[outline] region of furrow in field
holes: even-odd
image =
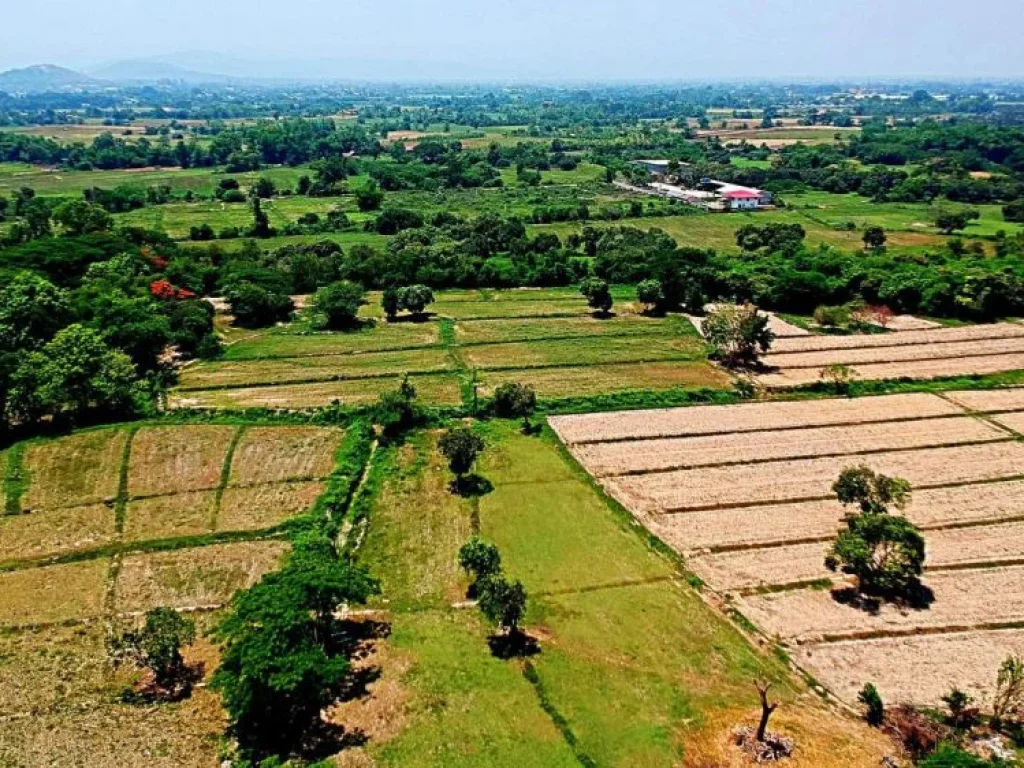
[[[1024,352],[971,357],[945,358],[936,360],[910,361],[891,363],[864,364],[852,366],[856,378],[863,380],[878,380],[907,378],[928,379],[955,376],[981,375],[1011,371],[1024,370]],[[779,372],[760,376],[759,381],[768,388],[783,388],[819,382],[821,370],[817,368],[783,368]]]
[[[689,559],[689,566],[714,588],[725,591],[791,584],[831,578],[836,575],[824,567],[824,558],[831,542],[818,542],[706,555]],[[972,566],[987,563],[1019,561],[1024,557],[1024,521],[993,525],[926,532],[926,568],[934,569]]]
[[[797,338],[778,339],[772,346],[772,353],[790,352],[804,352],[874,347],[896,347],[908,345],[932,345],[975,340],[1020,337],[1024,336],[1024,329],[1021,325],[1006,323],[998,323],[989,325],[982,325],[880,334],[840,336],[820,335]]]
[[[763,357],[763,363],[770,367],[777,367],[785,371],[798,368],[809,368],[820,369],[833,364],[857,365],[878,363],[921,362],[935,360],[1024,352],[1024,337],[1006,338],[1007,339],[979,340],[941,344],[912,345],[886,348],[870,347],[809,352],[793,352],[768,354]]]
[[[831,485],[844,468],[864,464],[877,471],[906,478],[915,487],[945,485],[1024,476],[1024,444],[1010,440],[1006,442],[874,454],[869,457],[833,457],[776,462],[772,463],[676,471],[647,475],[612,478],[604,481],[642,509],[677,511],[825,498],[831,495]]]
[[[843,509],[833,498],[817,501],[732,508],[656,516],[650,522],[656,534],[680,553],[711,549],[715,551],[777,545],[793,542],[820,540],[834,536],[839,527]],[[905,511],[906,517],[923,529],[976,525],[1011,519],[1024,519],[1024,479],[979,484],[915,490]]]
[[[564,442],[568,443],[609,442],[620,440],[664,438],[794,428],[892,421],[962,414],[961,409],[937,396],[923,393],[913,393],[853,399],[781,402],[615,412],[551,417],[549,421]]]
[[[866,424],[844,427],[829,427],[794,430],[661,439],[633,442],[584,444],[573,448],[577,458],[596,476],[631,474],[718,465],[751,463],[775,460],[849,454],[999,440],[1007,438],[1004,431],[969,416],[906,422]]]
[[[840,602],[828,590],[808,589],[747,596],[739,599],[738,606],[744,615],[769,634],[799,642],[848,639],[863,635],[920,631],[935,631],[946,628],[967,628],[1024,621],[1024,566],[928,573],[923,582],[932,591],[934,599],[928,607],[920,609],[880,603],[874,611]]]
[[[1024,412],[1002,414],[992,417],[994,421],[1019,434],[1024,435]]]
[[[1024,629],[1009,629],[846,641],[802,646],[794,654],[798,663],[813,674],[835,694],[849,703],[855,702],[859,692],[867,682],[874,682],[885,702],[941,706],[941,698],[954,686],[971,694],[980,702],[991,702],[997,670],[1009,653],[1024,654]]]

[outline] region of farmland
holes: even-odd
[[[438,292],[429,321],[392,323],[376,320],[353,332],[309,333],[302,324],[249,333],[229,346],[223,360],[192,365],[182,370],[172,404],[195,407],[234,407],[249,406],[305,408],[328,405],[333,399],[354,407],[371,401],[382,392],[392,388],[407,373],[424,401],[436,405],[468,404],[474,379],[485,397],[501,382],[516,380],[534,385],[541,398],[554,401],[600,394],[728,387],[730,377],[707,363],[706,352],[692,325],[678,314],[656,319],[640,314],[629,286],[614,289],[619,302],[613,317],[595,318],[583,297],[570,289],[470,292],[462,291]],[[364,313],[371,318],[379,313],[379,295],[371,294]]]
[[[866,682],[875,682],[885,699],[933,705],[952,683],[983,699],[991,695],[994,670],[1003,655],[1021,642],[1011,627],[1024,620],[1024,597],[1018,595],[1024,552],[1021,497],[1024,457],[1020,417],[1024,409],[1022,390],[893,395],[843,400],[780,402],[670,410],[552,417],[551,424],[585,468],[659,538],[687,557],[687,566],[764,634],[793,650],[795,660],[834,692],[849,702]],[[884,608],[872,613],[838,601],[828,589],[845,585],[824,567],[824,556],[841,523],[844,509],[831,497],[830,486],[843,468],[860,465],[909,480],[914,490],[906,515],[922,529],[928,549],[924,582],[935,598],[928,608]],[[909,670],[897,662],[909,648],[927,652],[930,665]]]

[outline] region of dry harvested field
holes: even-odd
[[[812,383],[819,380],[822,368],[833,365],[850,366],[857,378],[869,380],[897,378],[932,378],[960,375],[978,375],[1024,369],[1024,335],[1020,324],[998,323],[990,325],[900,331],[873,335],[831,336],[814,336],[799,338],[780,338],[763,361],[772,371],[761,376],[760,381],[767,387],[786,387]]]
[[[1024,388],[981,392],[895,395],[855,399],[781,402],[553,417],[550,423],[580,462],[651,531],[688,558],[689,567],[765,633],[797,649],[794,656],[833,691],[850,702],[864,682],[875,682],[886,700],[932,703],[953,684],[990,696],[996,668],[1005,654],[1020,647],[1020,635],[1003,631],[1024,622],[1024,444],[1012,431],[1024,428]],[[824,555],[845,514],[830,487],[841,470],[857,464],[909,479],[915,489],[905,514],[923,529],[928,549],[924,582],[935,598],[927,608],[885,606],[872,613],[836,599],[846,582],[824,567]],[[910,675],[898,662],[915,643],[928,648],[929,665]],[[821,340],[814,338],[790,340],[798,345]],[[906,331],[892,337],[934,332]]]

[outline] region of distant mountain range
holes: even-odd
[[[173,63],[157,59],[138,59],[113,62],[88,71],[91,77],[116,83],[150,83],[166,81],[191,84],[212,83],[222,83],[236,79],[229,76],[200,71]]]
[[[81,90],[102,85],[98,81],[80,72],[49,64],[42,64],[0,72],[0,91],[11,93],[21,93],[68,90]]]

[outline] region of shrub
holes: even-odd
[[[537,399],[535,391],[532,386],[516,382],[508,382],[496,388],[494,395],[494,411],[501,418],[523,418],[525,432],[532,431],[529,419],[536,407]]]
[[[613,305],[613,299],[607,282],[598,278],[588,278],[580,284],[580,292],[587,300],[589,306],[601,314],[607,315]]]
[[[323,327],[331,329],[340,329],[350,327],[356,322],[359,309],[365,299],[365,291],[360,285],[347,281],[339,281],[328,285],[318,290],[313,297],[312,304],[313,313],[318,317],[318,323]]]
[[[775,337],[768,325],[768,317],[759,313],[753,305],[748,304],[740,306],[718,306],[708,313],[702,326],[707,343],[712,347],[712,355],[729,367],[748,366],[756,364],[760,354],[767,352]]]
[[[871,683],[867,683],[858,694],[858,702],[864,706],[865,710],[864,716],[866,721],[871,725],[878,728],[883,722],[885,713],[883,701],[875,686]]]

